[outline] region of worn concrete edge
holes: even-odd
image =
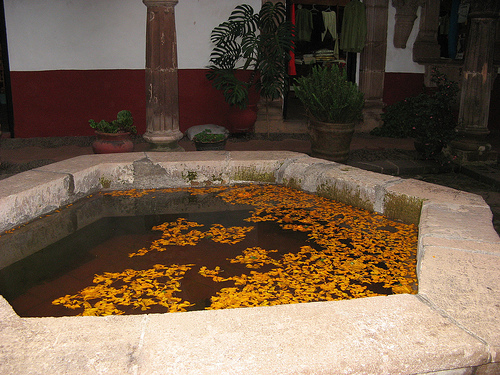
[[[359,170],[355,168],[311,158],[301,154],[285,152],[279,152],[273,153],[274,158],[262,157],[262,153],[242,152],[223,152],[219,154],[207,153],[203,158],[208,168],[215,159],[219,166],[211,168],[231,177],[231,168],[235,166],[252,169],[257,168],[266,175],[274,168],[276,181],[307,190],[317,192],[318,184],[314,187],[314,179],[319,177],[315,174],[320,171],[319,181],[329,181],[346,183],[346,180],[363,192],[365,198],[369,197],[373,207],[378,207],[383,213],[384,205],[383,198],[385,193],[389,191],[393,194],[411,196],[431,204],[437,199],[430,194],[414,193],[408,192],[408,186],[398,190],[403,185],[408,184],[408,181]],[[195,167],[203,171],[201,153],[182,153],[178,155],[163,155],[155,153],[138,153],[134,155],[128,155],[129,161],[125,162],[120,157],[116,157],[111,160],[93,156],[87,160],[85,156],[54,164],[37,169],[35,173],[46,173],[51,176],[46,183],[53,181],[54,175],[60,173],[61,177],[58,182],[59,186],[64,186],[63,180],[70,173],[76,182],[88,179],[87,183],[90,188],[98,190],[100,186],[99,179],[106,173],[112,173],[125,170],[129,173],[131,164],[144,159],[150,160],[152,164],[163,164],[167,166],[177,163]],[[462,201],[463,197],[457,200],[457,196],[461,196],[454,191],[448,199],[451,205],[471,204],[481,206],[481,202]],[[369,184],[364,184],[365,179],[360,179],[358,173],[364,173],[374,180]],[[196,179],[186,181],[182,178],[175,183],[191,186]],[[242,182],[243,180],[232,179],[228,178],[227,182],[232,183]],[[422,298],[422,303],[432,306],[432,302]],[[78,199],[76,194],[67,193],[67,197]],[[336,179],[332,177],[332,173],[344,177]],[[468,366],[477,366],[483,363],[469,363]],[[487,350],[488,344],[483,342],[486,346],[482,349]],[[120,182],[116,186],[128,184]],[[262,163],[268,166],[262,169]],[[492,359],[490,353],[488,361]],[[436,309],[439,314],[443,313]],[[373,183],[378,179],[378,183]]]

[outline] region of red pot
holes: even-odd
[[[131,139],[131,133],[126,132],[118,133],[104,133],[96,131],[97,139],[93,142],[92,146],[94,153],[98,154],[117,153],[130,152],[134,150],[134,145]]]
[[[252,131],[254,126],[257,119],[257,105],[248,105],[246,109],[241,109],[236,106],[232,106],[228,114],[229,129],[231,133],[243,133]]]

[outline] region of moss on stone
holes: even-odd
[[[221,172],[217,176],[216,175],[212,175],[211,180],[212,183],[215,184],[222,184],[224,183],[224,179]]]
[[[398,195],[391,193],[386,193],[384,200],[384,215],[393,220],[399,220],[405,223],[418,225],[419,224],[422,206],[424,200],[418,198],[405,195]]]
[[[183,172],[182,176],[187,182],[191,182],[191,183],[195,180],[196,180],[198,176],[196,171],[187,171],[187,172],[185,175]]]
[[[105,177],[101,177],[99,180],[100,184],[101,184],[102,188],[107,189],[111,187],[111,180]]]
[[[361,196],[360,190],[353,191],[345,186],[339,187],[337,185],[321,184],[317,189],[317,194],[324,197],[335,200],[342,203],[348,204],[352,206],[368,210],[374,212],[374,203],[364,199]]]
[[[233,179],[241,181],[266,182],[264,183],[276,183],[276,178],[273,172],[267,172],[259,171],[254,167],[238,167],[234,174]]]
[[[301,189],[301,186],[302,180],[300,179],[291,178],[287,180],[283,180],[283,185],[288,187],[291,188],[299,190]]]

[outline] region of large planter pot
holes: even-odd
[[[445,145],[441,142],[427,142],[420,140],[414,140],[414,146],[416,150],[419,155],[420,159],[433,159],[440,155]]]
[[[329,123],[318,121],[314,119],[310,119],[311,156],[338,162],[345,162],[348,158],[351,142],[355,127],[355,123]]]
[[[232,106],[228,113],[227,117],[229,126],[229,131],[232,133],[244,133],[251,132],[254,126],[257,119],[257,105],[248,105],[245,109],[241,109],[236,106]]]
[[[134,148],[134,145],[131,139],[131,133],[104,133],[96,131],[97,139],[93,142],[92,146],[94,153],[98,154],[117,153],[131,152]]]

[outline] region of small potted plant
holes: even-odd
[[[224,150],[228,135],[219,133],[213,133],[210,129],[206,129],[201,132],[193,136],[193,141],[195,144],[196,150],[200,151],[215,150]]]
[[[110,122],[103,120],[97,122],[92,119],[89,122],[90,127],[94,129],[97,138],[92,145],[94,153],[110,153],[129,152],[133,150],[134,146],[130,136],[137,133],[137,129],[133,123],[134,121],[130,111],[126,110],[123,110],[118,113],[116,119]]]
[[[296,79],[296,83],[293,87],[296,95],[303,104],[310,119],[311,155],[317,157],[339,162],[343,162],[347,160],[355,125],[362,117],[362,111],[364,104],[364,98],[356,84],[348,81],[346,72],[335,64],[331,66],[314,66],[312,72],[307,76]]]

